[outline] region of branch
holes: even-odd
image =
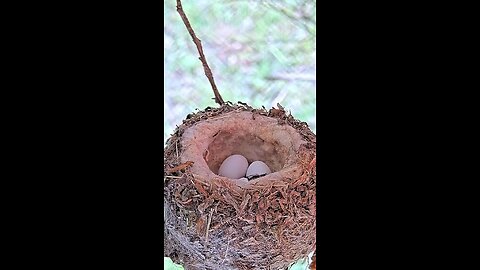
[[[203,50],[200,39],[198,39],[187,17],[182,8],[181,0],[177,0],[177,11],[180,15],[182,19],[196,46],[200,56],[199,58],[202,63],[205,73],[210,83],[214,93],[215,97],[215,102],[221,105],[225,104],[215,84],[212,72],[210,68],[207,63]]]

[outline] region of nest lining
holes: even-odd
[[[316,181],[315,166],[315,137],[306,124],[296,120],[282,109],[262,110],[253,109],[247,105],[234,105],[228,104],[216,109],[208,109],[189,116],[167,142],[165,154],[165,229],[164,255],[185,266],[186,270],[195,269],[284,269],[291,263],[308,255],[315,247],[315,185]],[[225,177],[216,175],[221,162],[230,154],[242,154],[251,162],[255,160],[263,160],[272,169],[273,173],[249,182],[245,187]],[[182,167],[182,163],[190,166]]]
[[[235,154],[243,155],[251,163],[257,160],[265,162],[274,173],[254,180],[248,183],[265,182],[271,180],[282,178],[284,173],[282,170],[296,165],[298,160],[295,154],[298,150],[301,144],[305,142],[293,127],[285,125],[278,125],[276,119],[260,115],[253,120],[251,112],[234,112],[226,113],[221,117],[209,119],[196,124],[186,130],[182,137],[181,144],[184,150],[181,156],[181,162],[193,161],[191,172],[202,176],[208,181],[217,177],[218,170],[222,162],[229,156]],[[289,169],[289,177],[296,177],[290,173],[292,168]]]

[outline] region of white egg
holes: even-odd
[[[233,155],[225,159],[221,165],[218,174],[221,176],[223,176],[234,179],[238,179],[244,177],[245,177],[246,172],[248,167],[248,162],[246,158],[241,155]]]
[[[246,174],[247,178],[248,177],[256,175],[268,174],[272,172],[271,171],[270,169],[264,162],[260,161],[254,161],[248,168]]]
[[[241,183],[248,183],[248,179],[244,177],[237,180],[237,181]]]

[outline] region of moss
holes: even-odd
[[[187,270],[204,269],[284,269],[294,262],[305,257],[314,250],[316,241],[315,198],[316,176],[316,137],[306,124],[293,118],[280,106],[269,110],[253,108],[246,104],[234,104],[228,103],[218,108],[209,108],[189,115],[169,139],[165,150],[164,195],[166,217],[164,230],[165,238],[164,246],[165,256],[171,257],[174,262],[182,264]],[[236,138],[217,135],[231,130],[243,130],[248,134],[265,140],[266,145],[252,145],[251,150],[260,149],[265,146],[266,151],[277,151],[278,158],[271,160],[272,164],[278,164],[277,172],[253,180],[246,185],[241,185],[230,179],[216,175],[213,171],[216,163],[208,164],[208,160],[212,160],[212,155],[228,155],[233,148],[224,147],[223,151],[217,152],[223,139],[226,143]],[[247,143],[243,150],[248,157],[250,149]],[[215,142],[215,147],[209,148],[216,136],[221,139]]]

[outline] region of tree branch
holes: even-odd
[[[199,58],[202,63],[205,73],[210,83],[214,93],[215,97],[215,102],[222,106],[225,103],[222,98],[215,84],[212,72],[208,64],[204,54],[200,39],[198,39],[186,15],[183,10],[181,0],[177,0],[177,11],[180,15],[182,19],[196,46],[200,56]]]

